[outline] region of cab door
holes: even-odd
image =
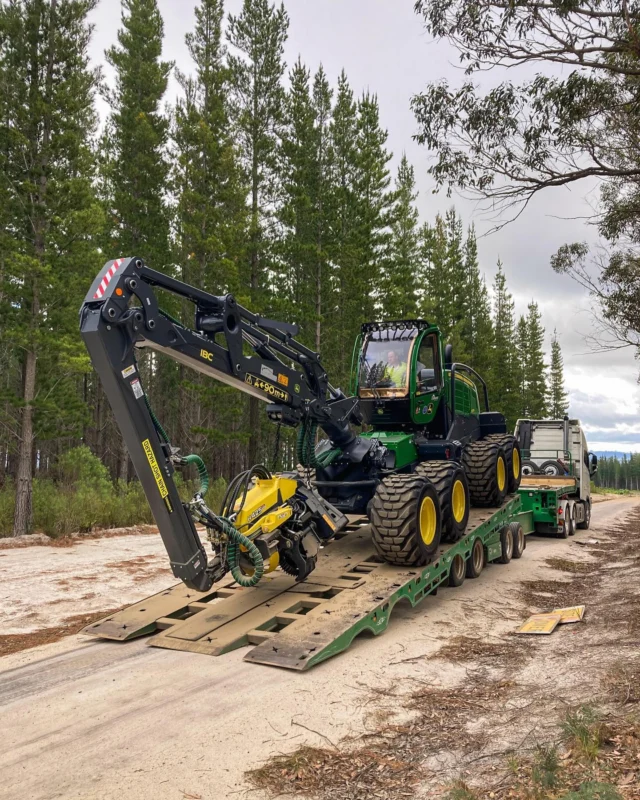
[[[411,375],[411,410],[413,422],[420,425],[428,425],[433,422],[438,410],[443,393],[443,375],[439,342],[439,337],[434,333],[424,332],[414,346]]]

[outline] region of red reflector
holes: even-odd
[[[451,455],[451,452],[449,448],[446,448],[445,451],[445,455],[446,459],[450,459]]]
[[[563,508],[561,507],[558,508],[558,513],[561,514],[563,513]]]

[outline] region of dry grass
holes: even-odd
[[[593,572],[597,565],[592,562],[583,562],[566,559],[564,558],[554,557],[552,558],[546,559],[545,564],[551,568],[565,572],[576,574],[587,574]]]
[[[445,660],[452,663],[465,663],[472,662],[482,666],[499,667],[510,667],[522,663],[531,653],[530,642],[524,638],[508,637],[501,638],[494,642],[477,637],[471,637],[462,635],[454,638],[434,654],[431,659]]]
[[[109,609],[89,614],[74,615],[65,619],[61,625],[45,628],[28,633],[0,635],[0,657],[8,655],[42,645],[58,641],[66,636],[76,634],[87,625],[119,611],[124,607]]]

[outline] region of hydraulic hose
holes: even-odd
[[[264,562],[259,550],[249,538],[240,533],[227,518],[215,516],[216,520],[223,532],[227,535],[229,542],[227,553],[227,558],[232,576],[239,585],[245,588],[253,587],[260,581],[264,573]],[[250,576],[243,574],[239,564],[240,546],[245,548],[248,557],[254,569],[254,573]]]
[[[341,451],[338,447],[316,456],[315,451],[315,439],[318,426],[317,422],[302,422],[298,429],[296,449],[296,456],[298,461],[303,467],[310,468],[326,468],[340,455]]]
[[[195,464],[200,481],[200,485],[196,492],[200,494],[203,498],[206,494],[209,487],[209,478],[206,466],[202,458],[196,454],[191,454],[184,457],[182,460],[184,464]]]

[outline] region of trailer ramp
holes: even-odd
[[[381,562],[372,545],[370,530],[365,518],[353,520],[344,532],[320,552],[316,570],[302,584],[280,571],[264,577],[255,588],[242,588],[228,577],[204,593],[195,592],[180,584],[88,626],[81,632],[102,638],[123,641],[151,634],[148,645],[217,656],[241,647],[253,646],[243,660],[302,671],[344,651],[359,634],[366,632],[377,635],[386,629],[392,609],[398,601],[405,600],[414,606],[448,579],[451,563],[456,556],[469,557],[474,540],[480,536],[484,544],[486,561],[493,561],[501,555],[500,532],[520,511],[520,497],[510,498],[500,509],[472,509],[466,535],[460,542],[441,546],[437,559],[426,567],[397,567]]]

